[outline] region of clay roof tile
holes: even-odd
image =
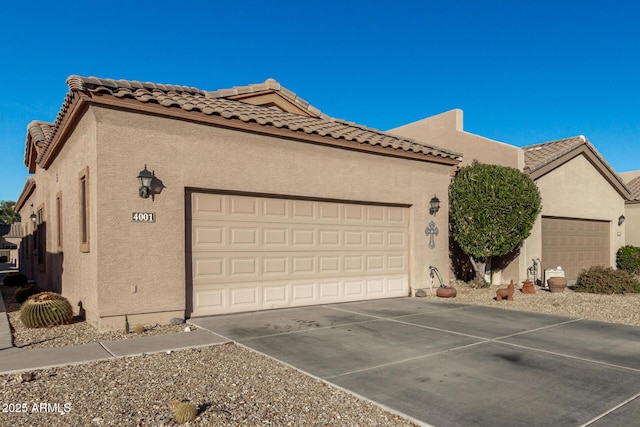
[[[29,126],[29,132],[46,141],[45,149],[38,154],[38,163],[56,132],[76,92],[98,93],[122,99],[126,98],[145,103],[155,103],[170,108],[177,108],[199,114],[216,115],[232,120],[257,123],[262,126],[270,126],[308,134],[316,134],[323,137],[338,139],[438,157],[457,161],[461,160],[461,155],[438,147],[422,144],[407,138],[393,135],[347,121],[335,119],[325,115],[272,79],[268,79],[263,83],[209,92],[190,87],[123,80],[103,79],[95,77],[84,77],[73,75],[66,80],[70,90],[55,122],[51,124]],[[227,98],[240,93],[264,90],[274,90],[291,99],[298,105],[310,112],[312,116],[287,112],[272,108],[247,103]]]

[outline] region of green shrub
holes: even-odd
[[[622,247],[618,249],[617,254],[616,262],[618,268],[626,271],[632,274],[640,275],[640,247],[628,245]]]
[[[32,285],[24,286],[20,287],[16,290],[14,298],[17,303],[22,303],[26,301],[29,296],[37,294],[44,291],[38,286],[34,284]]]
[[[594,266],[586,270],[582,270],[577,279],[575,287],[576,291],[581,292],[601,294],[615,294],[640,293],[640,281],[627,271],[619,269],[617,270],[610,267],[598,266]]]
[[[3,280],[3,284],[7,286],[24,286],[27,284],[28,278],[24,274],[20,273],[15,273],[11,272],[6,275]]]

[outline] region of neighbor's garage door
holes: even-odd
[[[575,279],[581,270],[596,265],[610,266],[610,223],[606,221],[542,217],[542,263],[544,269],[553,268],[560,266],[565,270],[565,278]]]
[[[405,296],[409,294],[408,273],[408,209],[404,207],[384,206],[201,193],[191,193],[191,208],[187,215],[188,227],[191,231],[190,241],[192,306],[192,316],[369,299]]]

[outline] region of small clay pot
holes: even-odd
[[[533,282],[529,281],[531,280],[527,280],[523,282],[523,288],[522,286],[521,292],[527,294],[535,294],[535,288]]]
[[[547,280],[548,287],[550,292],[554,292],[555,293],[559,292],[563,292],[567,285],[567,280],[566,278],[558,277],[552,277]]]
[[[451,298],[456,297],[457,293],[456,289],[452,287],[441,287],[437,288],[436,294],[438,297],[447,298]]]

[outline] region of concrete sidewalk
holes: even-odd
[[[53,367],[80,364],[95,361],[113,359],[122,357],[200,347],[228,342],[229,340],[205,330],[198,330],[190,332],[157,335],[113,341],[109,341],[66,347],[27,349],[29,348],[8,348],[0,351],[0,374],[8,374]]]
[[[6,311],[3,299],[0,295],[0,350],[7,349],[12,347],[12,337],[9,323],[6,315]],[[13,272],[18,272],[17,268],[11,264],[7,263],[0,263],[0,286],[3,286],[3,282],[4,278],[8,273]]]

